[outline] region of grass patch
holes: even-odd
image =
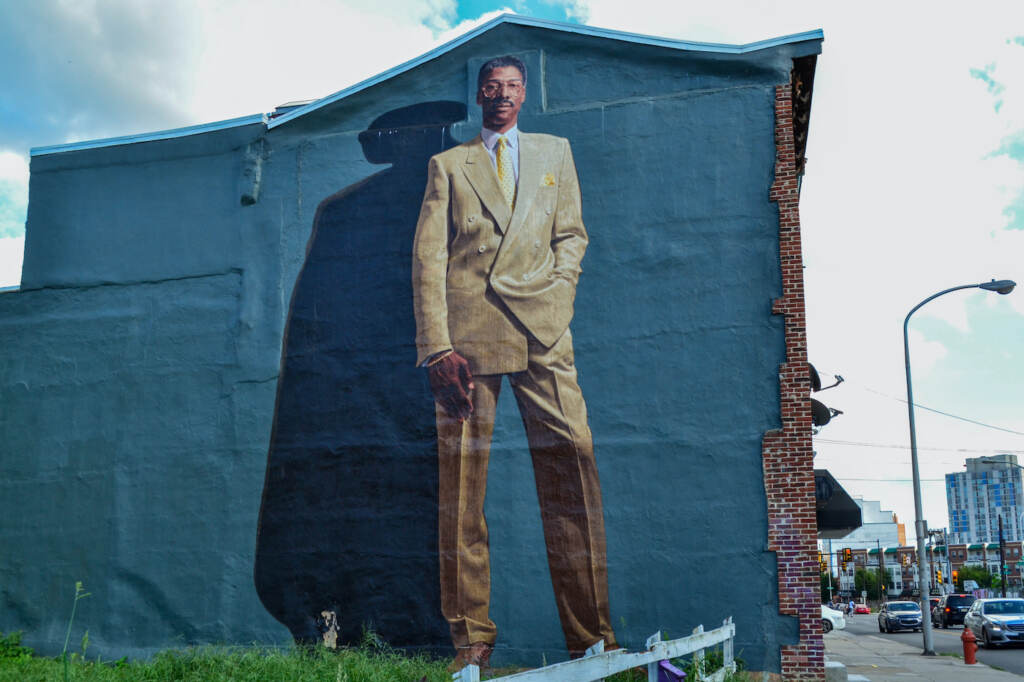
[[[941,656],[945,656],[957,658],[962,659],[963,655],[961,653],[949,652],[940,652],[939,655]]]
[[[69,679],[103,682],[154,681],[174,680],[183,682],[312,681],[347,682],[414,682],[424,678],[430,682],[448,682],[451,678],[446,669],[447,662],[392,653],[352,649],[333,651],[322,648],[306,651],[299,649],[278,650],[247,647],[243,649],[213,646],[161,652],[148,661],[92,661],[76,658],[69,663]],[[0,682],[47,682],[64,679],[64,663],[61,659],[30,657],[0,658]]]
[[[425,679],[429,682],[449,682],[452,675],[445,670],[450,661],[410,655],[372,647],[331,650],[322,647],[306,650],[298,648],[280,649],[253,647],[206,647],[163,651],[147,661],[111,661],[87,660],[78,654],[68,657],[67,679],[90,682],[161,682],[169,680],[185,682],[416,682]],[[66,662],[61,658],[34,657],[30,648],[21,645],[20,632],[5,636],[0,635],[0,682],[57,682],[64,679]],[[626,671],[607,678],[607,682],[635,682],[647,678],[635,671]],[[523,668],[489,670],[484,679],[521,672]],[[748,679],[742,671],[726,679],[742,682]]]

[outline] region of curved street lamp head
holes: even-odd
[[[996,292],[1003,295],[1010,293],[1015,288],[1016,284],[1014,281],[1008,280],[993,280],[989,282],[979,284],[978,286],[983,289]]]

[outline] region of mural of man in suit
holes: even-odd
[[[492,59],[480,68],[476,102],[482,107],[483,131],[473,140],[431,157],[413,250],[413,291],[418,363],[426,368],[435,400],[439,456],[439,542],[442,612],[449,625],[457,654],[453,669],[471,663],[486,666],[498,632],[489,615],[490,581],[488,538],[484,504],[490,444],[502,376],[508,377],[524,423],[532,459],[555,598],[570,655],[577,656],[600,641],[607,648],[615,645],[609,612],[604,523],[599,480],[584,400],[577,381],[570,324],[581,263],[588,240],[582,220],[580,188],[568,140],[555,136],[519,132],[517,122],[526,94],[526,67],[518,58],[509,56]]]

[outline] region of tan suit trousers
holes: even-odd
[[[583,397],[577,379],[569,330],[549,349],[530,338],[527,370],[508,375],[523,420],[530,448],[550,570],[559,615],[569,651],[578,655],[601,639],[607,647],[614,645],[608,598],[606,548],[600,486]],[[450,626],[455,647],[464,647],[476,642],[495,643],[498,630],[489,617],[490,581],[488,533],[484,510],[489,453],[502,374],[474,376],[473,414],[463,423],[436,407],[439,444],[439,543],[442,611]]]

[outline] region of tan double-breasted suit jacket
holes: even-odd
[[[495,642],[498,628],[489,618],[490,579],[489,548],[484,506],[490,445],[498,395],[505,375],[514,391],[529,442],[555,598],[569,651],[579,654],[599,641],[615,644],[609,616],[605,540],[600,486],[583,396],[578,384],[569,324],[573,316],[575,292],[587,239],[582,220],[579,184],[568,140],[548,135],[519,133],[519,176],[513,210],[507,205],[492,161],[480,137],[432,157],[414,244],[413,288],[417,335],[417,365],[450,348],[467,358],[475,386],[471,392],[473,412],[461,421],[437,405],[441,605],[456,647]]]
[[[514,211],[508,207],[481,137],[437,155],[430,160],[427,186],[416,233],[413,263],[414,306],[417,325],[417,365],[439,352],[452,347],[468,360],[473,374],[505,374],[526,369],[528,333],[548,348],[565,332],[573,315],[576,286],[588,238],[581,217],[581,200],[577,175],[568,140],[548,135],[520,133],[520,171]]]

